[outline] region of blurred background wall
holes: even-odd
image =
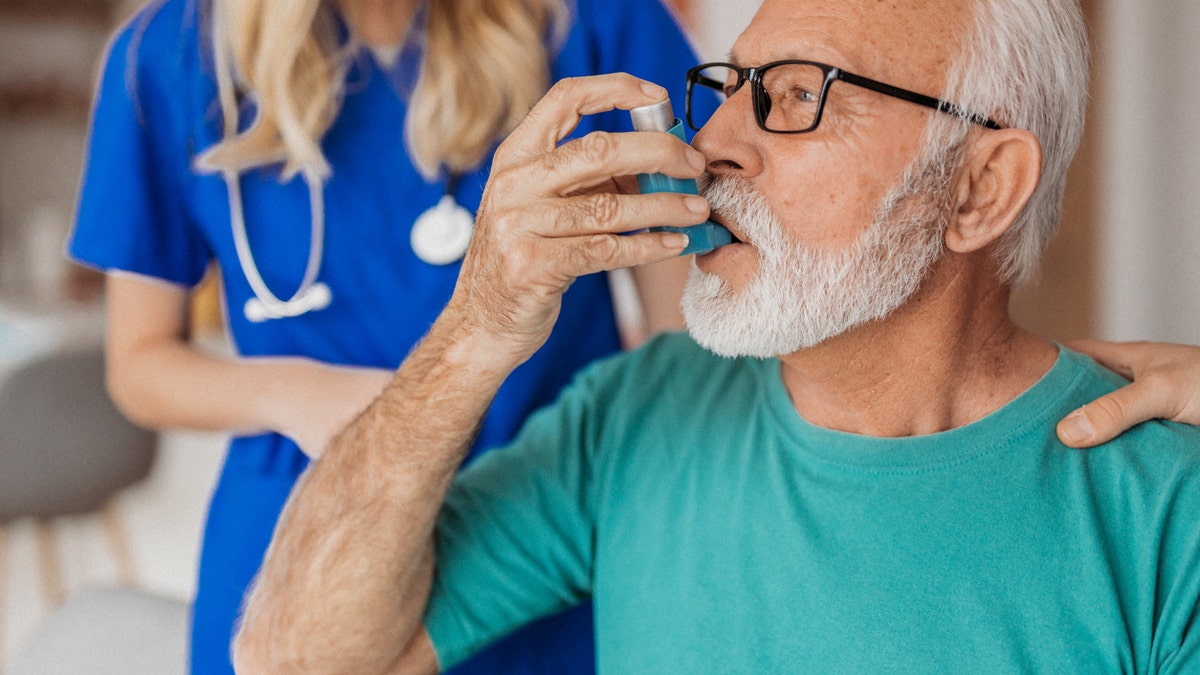
[[[50,294],[66,268],[59,253],[69,225],[83,148],[91,86],[98,56],[119,9],[116,2],[51,0],[0,0],[0,291],[7,297]]]
[[[32,365],[100,346],[103,330],[100,276],[67,264],[62,251],[69,232],[87,133],[88,113],[99,59],[110,32],[142,3],[138,0],[0,0],[0,419],[0,456],[0,495],[11,501],[13,485],[24,481],[61,499],[89,490],[78,480],[67,491],[50,475],[65,451],[77,451],[76,467],[105,456],[98,428],[90,426],[77,447],[63,443],[55,452],[42,440],[15,459],[12,401],[36,401],[45,415],[26,415],[57,425],[95,420],[77,394],[99,384],[100,372],[73,370],[66,392],[55,389],[56,405],[42,405],[51,394],[32,387],[17,375]],[[0,673],[11,672],[15,661],[50,620],[63,602],[90,588],[129,584],[185,606],[192,596],[202,518],[223,452],[224,437],[219,434],[170,433],[160,436],[151,473],[115,496],[102,511],[49,516],[44,512],[0,512]],[[181,656],[185,634],[181,621],[169,626]],[[103,650],[93,654],[94,667],[74,672],[106,672]],[[158,652],[154,638],[145,636],[143,652]],[[78,635],[77,645],[89,644],[85,635]]]

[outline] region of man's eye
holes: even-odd
[[[772,94],[772,100],[779,105],[800,104],[805,104],[816,103],[819,98],[819,94],[809,89],[801,87],[794,87],[781,92]]]

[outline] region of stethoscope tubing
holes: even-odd
[[[227,186],[231,223],[236,253],[244,275],[255,297],[248,300],[243,310],[247,319],[256,323],[271,319],[297,316],[328,307],[333,297],[327,285],[316,281],[322,262],[325,226],[323,188],[320,180],[307,171],[301,172],[310,196],[310,245],[305,273],[298,289],[288,300],[282,300],[272,293],[259,272],[248,240],[239,174],[232,170],[222,172]]]
[[[271,319],[290,318],[326,308],[332,303],[332,293],[327,284],[317,281],[323,258],[325,220],[323,182],[310,171],[301,171],[310,196],[310,246],[304,276],[296,292],[287,300],[280,299],[269,289],[256,264],[248,239],[239,172],[225,169],[222,174],[227,187],[231,225],[239,265],[254,295],[244,305],[243,312],[247,320],[258,323]],[[455,202],[454,196],[460,177],[453,173],[448,177],[446,192],[442,200],[419,217],[412,232],[414,253],[428,264],[445,265],[461,259],[473,228],[473,216]],[[418,236],[423,230],[425,237]]]

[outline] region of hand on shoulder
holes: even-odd
[[[1133,380],[1131,384],[1086,405],[1070,414],[1059,423],[1057,431],[1060,439],[1069,446],[1079,448],[1091,447],[1108,441],[1134,425],[1155,418],[1196,425],[1200,425],[1200,347],[1168,343],[1134,342],[1121,343],[1086,340],[1071,343],[1067,346],[1090,356],[1113,371]]]

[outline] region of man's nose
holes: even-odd
[[[750,86],[743,86],[720,105],[693,138],[692,145],[708,159],[707,172],[716,175],[738,173],[744,176],[757,174],[761,170],[762,162],[759,150],[760,136],[765,135],[755,123]]]

